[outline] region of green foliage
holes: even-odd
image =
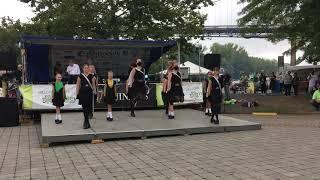
[[[195,64],[199,64],[199,52],[200,54],[200,65],[203,65],[203,59],[205,48],[201,46],[202,47],[197,47],[193,44],[186,41],[180,41],[181,45],[181,51],[180,55],[181,59],[181,63],[188,61],[192,62]],[[178,52],[177,47],[174,47],[161,58],[157,61],[151,65],[149,72],[151,74],[155,74],[163,70],[162,69],[163,67],[164,71],[166,69],[167,61],[170,60],[176,60],[178,55],[177,52]]]
[[[202,33],[203,25],[207,15],[202,15],[199,11],[200,7],[213,5],[212,0],[134,0],[44,0],[19,0],[28,4],[34,8],[36,15],[33,19],[33,25],[46,30],[48,35],[53,36],[72,36],[100,38],[118,38],[141,39],[170,39],[178,37],[188,38]]]
[[[17,51],[17,44],[20,33],[21,32],[23,28],[20,22],[21,21],[15,21],[10,18],[6,17],[2,17],[4,18],[1,18],[0,31],[0,51],[2,52]]]
[[[273,32],[270,34],[269,39],[275,42],[285,39],[289,39],[297,49],[304,50],[304,56],[302,57],[310,62],[315,62],[320,60],[320,0],[241,0],[241,2],[247,4],[240,14],[244,16],[239,20],[239,24],[243,26],[250,27],[249,30],[256,32],[260,28],[273,28]]]
[[[277,66],[276,61],[273,60],[273,61],[261,58],[253,57],[248,56],[248,54],[245,49],[242,48],[237,45],[230,43],[223,45],[216,43],[214,43],[211,47],[210,49],[211,53],[221,54],[221,67],[225,69],[233,78],[238,79],[240,76],[241,72],[244,72],[248,74],[252,73],[259,72],[262,70],[265,70],[265,72],[269,73],[273,72],[277,70]]]

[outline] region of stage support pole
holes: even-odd
[[[179,41],[177,41],[178,54],[177,61],[178,61],[178,65],[180,65],[181,59],[181,46],[180,48],[181,45]]]

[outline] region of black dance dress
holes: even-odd
[[[64,105],[65,98],[64,97],[64,85],[63,83],[63,88],[62,88],[58,91],[55,90],[55,83],[53,83],[53,86],[54,96],[52,100],[53,105],[57,107],[63,107]]]
[[[91,126],[90,127],[89,117],[90,119],[93,115],[93,94],[92,79],[94,78],[92,74],[89,74],[89,75],[85,77],[84,73],[79,76],[81,83],[80,81],[79,98],[79,104],[82,105],[83,112],[84,116],[84,121],[83,128],[86,129],[90,128]]]
[[[144,68],[141,69],[135,68],[135,72],[136,71],[134,76],[134,80],[130,89],[129,98],[132,99],[141,100],[145,100],[146,98],[147,90],[145,78],[145,72]]]
[[[88,82],[84,76],[84,74],[81,74],[79,77],[81,81],[80,83],[79,98],[79,104],[81,105],[88,106],[92,107],[93,99],[93,90],[91,86],[92,86],[92,80],[94,76],[91,74],[88,75],[87,78],[90,81]],[[90,84],[88,83],[90,82]]]
[[[211,104],[212,113],[213,115],[220,114],[221,112],[222,94],[222,88],[220,84],[219,79],[217,79],[214,77],[210,77],[209,79],[211,80],[212,84],[211,83],[212,87],[211,90],[210,97],[207,98],[210,100]]]
[[[104,101],[106,105],[111,105],[115,103],[116,99],[116,92],[115,94],[116,83],[114,80],[113,83],[111,87],[108,85],[108,81],[107,79],[105,86],[105,94],[106,96],[104,97]]]
[[[180,72],[174,73],[172,71],[171,83],[171,87],[167,95],[168,97],[169,103],[172,104],[175,102],[183,102],[184,100],[184,95],[182,87],[182,81]]]
[[[167,115],[168,113],[168,101],[167,94],[165,89],[163,89],[161,93],[163,102],[166,112]],[[168,81],[168,75],[166,74],[165,73],[164,78],[166,81],[167,82],[164,81],[163,83],[167,83],[168,85],[167,79]]]

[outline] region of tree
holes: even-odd
[[[236,79],[240,77],[241,72],[244,72],[248,74],[252,73],[259,72],[262,70],[264,70],[269,73],[276,71],[277,66],[275,61],[273,61],[265,59],[253,57],[248,56],[248,54],[244,48],[240,47],[237,45],[230,43],[223,45],[216,43],[215,43],[211,46],[210,50],[212,54],[213,53],[221,54],[221,67],[225,69],[232,77]]]
[[[304,51],[303,59],[313,62],[320,61],[320,1],[318,0],[244,0],[240,1],[247,4],[240,13],[243,17],[239,19],[239,25],[247,27],[251,32],[257,32],[261,28],[272,28],[272,33],[268,36],[269,40],[276,42],[284,39],[288,39],[293,43],[294,48],[299,49]]]
[[[199,11],[200,7],[213,5],[212,0],[134,0],[45,0],[19,0],[28,4],[35,9],[36,16],[32,19],[34,25],[42,27],[47,30],[47,34],[51,36],[72,36],[100,38],[115,38],[144,39],[170,39],[178,37],[188,38],[202,33],[203,25],[207,15],[202,15]]]
[[[18,51],[17,50],[17,44],[20,33],[23,29],[22,25],[21,25],[20,21],[15,21],[12,19],[8,17],[3,17],[2,19],[1,17],[0,32],[0,52]]]
[[[198,46],[198,47],[191,43],[184,41],[179,43],[183,44],[182,45],[181,50],[181,63],[188,61],[189,61],[195,64],[199,64],[199,52],[200,54],[200,65],[203,65],[203,61],[204,51],[206,50],[205,47],[201,46]],[[165,70],[167,65],[167,61],[170,60],[176,60],[177,58],[177,47],[174,47],[157,61],[151,65],[149,73],[151,74],[155,74],[161,71],[163,67],[164,71]]]

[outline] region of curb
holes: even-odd
[[[265,116],[276,116],[277,114],[278,113],[274,113],[260,112],[253,112],[252,115],[256,115]]]

